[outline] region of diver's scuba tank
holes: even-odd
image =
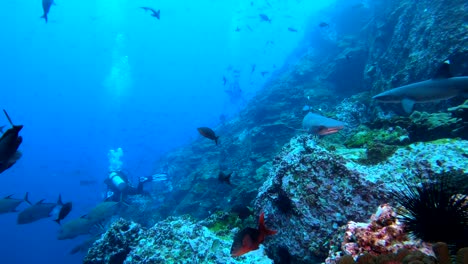
[[[121,175],[117,172],[114,171],[109,174],[109,180],[111,180],[113,186],[119,190],[119,191],[123,191],[127,186],[127,185],[126,181],[121,177]]]

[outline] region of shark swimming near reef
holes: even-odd
[[[345,127],[343,122],[326,117],[310,112],[303,118],[303,128],[307,131],[314,134],[324,136],[322,135],[327,135],[335,133],[339,131]]]
[[[453,77],[450,71],[450,63],[447,59],[440,67],[432,79],[407,85],[395,88],[376,95],[372,98],[378,101],[386,103],[401,103],[403,108],[406,113],[412,112],[415,103],[435,102],[448,99],[460,95],[468,95],[468,76],[457,77]]]

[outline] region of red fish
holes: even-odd
[[[264,213],[262,213],[259,218],[259,224],[258,229],[248,227],[237,233],[234,239],[231,249],[231,256],[235,257],[240,256],[251,251],[258,249],[260,244],[264,241],[266,236],[273,235],[277,233],[277,231],[267,229],[264,222]]]
[[[215,141],[216,145],[218,144],[218,140],[219,136],[216,136],[214,131],[211,129],[207,127],[201,127],[197,128],[198,132],[203,136],[207,138]]]

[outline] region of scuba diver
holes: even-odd
[[[106,198],[105,200],[118,202],[125,199],[128,195],[137,195],[144,194],[144,184],[148,182],[161,181],[167,180],[167,173],[160,173],[152,175],[148,177],[140,177],[138,183],[136,187],[131,184],[127,176],[122,170],[110,172],[108,176],[104,182],[108,187]]]

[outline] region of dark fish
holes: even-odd
[[[252,64],[251,67],[251,74],[254,73],[254,72],[256,68],[256,64]]]
[[[290,27],[288,27],[288,31],[293,32],[298,32],[298,30],[294,28]]]
[[[242,30],[237,26],[235,30],[235,32],[240,32]]]
[[[10,197],[13,195],[6,196],[5,198],[1,199],[0,200],[0,214],[11,212],[16,212],[16,209],[23,201],[29,203],[28,198],[28,193],[26,193],[24,199],[17,199]]]
[[[12,127],[5,132],[0,139],[0,173],[1,173],[15,164],[17,160],[21,157],[21,152],[17,151],[18,148],[22,142],[22,138],[19,134],[19,132],[23,127],[23,125],[14,125],[11,120],[6,111],[3,110],[6,116]]]
[[[43,14],[41,17],[42,18],[44,18],[46,23],[48,22],[48,14],[50,10],[50,7],[55,4],[53,0],[42,0]]]
[[[259,16],[262,22],[263,21],[271,23],[271,20],[267,15],[263,14],[259,14]]]
[[[22,211],[18,214],[17,223],[20,224],[26,224],[34,222],[39,220],[43,218],[51,217],[51,213],[58,204],[56,203],[43,203],[44,199]]]
[[[237,204],[238,205],[233,206],[230,211],[232,213],[237,214],[240,219],[243,220],[247,219],[253,213],[252,211],[248,206]]]
[[[260,72],[262,76],[262,77],[266,77],[264,76],[270,72],[267,71],[264,71]]]
[[[251,251],[258,249],[260,244],[264,242],[266,236],[273,235],[277,233],[277,231],[267,229],[264,222],[264,212],[260,216],[258,229],[248,227],[244,229],[235,235],[233,243],[231,249],[231,256],[235,257],[240,256]]]
[[[224,183],[228,183],[226,184],[232,185],[230,181],[231,175],[232,177],[232,172],[228,174],[226,174],[221,171],[220,171],[218,175],[218,178],[219,182]]]
[[[329,24],[325,22],[321,22],[320,24],[319,22],[319,27],[324,28],[329,28],[330,25]]]
[[[211,129],[207,127],[201,127],[197,128],[198,132],[203,136],[207,138],[215,141],[216,145],[218,144],[218,140],[219,136],[216,136],[214,131]]]
[[[57,217],[54,221],[60,224],[61,219],[62,220],[71,212],[72,208],[72,203],[70,202],[63,204],[62,200],[61,199],[61,195],[59,195],[58,205],[62,207],[61,208]]]
[[[223,77],[223,85],[225,86],[227,82],[227,79],[224,75]]]
[[[152,12],[151,16],[156,17],[159,21],[160,17],[160,10],[157,10],[157,11],[150,7],[139,7],[145,10],[146,11],[150,11]]]

